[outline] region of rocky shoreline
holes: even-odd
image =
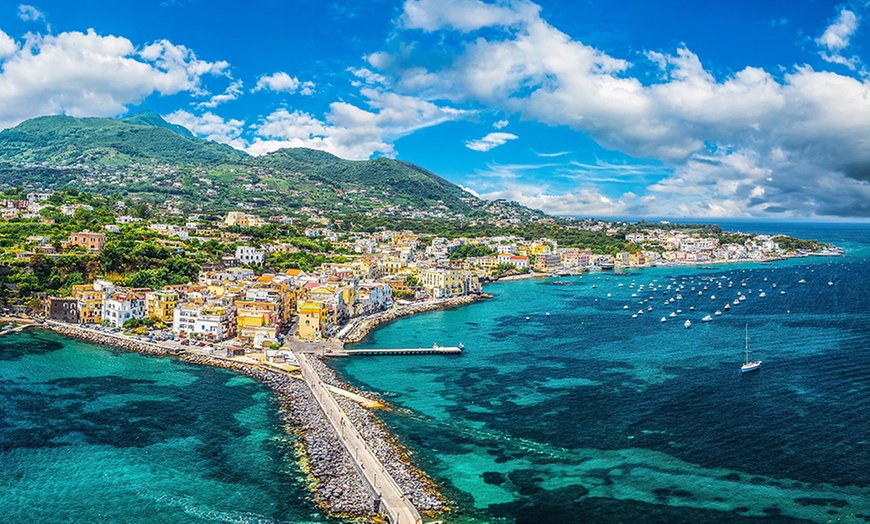
[[[304,380],[286,373],[265,369],[253,364],[163,347],[156,344],[58,323],[45,323],[44,327],[60,334],[84,340],[93,343],[118,347],[151,356],[175,356],[188,363],[232,369],[265,384],[276,395],[282,408],[284,420],[288,422],[287,432],[299,433],[298,445],[303,465],[312,478],[315,502],[330,515],[367,519],[377,518],[377,503],[366,482],[356,468],[352,459],[323,413]],[[431,514],[448,509],[432,482],[425,474],[408,463],[409,452],[398,444],[375,415],[351,400],[336,395],[337,400],[356,428],[403,491],[408,494],[418,510]],[[309,359],[323,382],[349,389],[320,359]]]
[[[341,337],[344,343],[355,343],[361,341],[368,333],[379,325],[402,317],[433,310],[464,305],[485,298],[492,298],[491,294],[481,293],[439,300],[435,300],[393,308],[389,310],[371,315],[357,321],[350,330]]]

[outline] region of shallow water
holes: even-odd
[[[283,431],[278,405],[268,390],[255,381],[226,370],[186,364],[170,358],[154,358],[121,351],[112,351],[41,330],[0,337],[0,522],[272,523],[283,522],[339,522],[323,516],[313,503],[294,453],[293,438]]]
[[[385,417],[416,453],[415,458],[443,486],[459,510],[447,520],[463,522],[861,522],[870,520],[870,321],[866,302],[870,292],[870,239],[864,225],[771,225],[770,229],[837,243],[848,250],[848,257],[795,259],[767,264],[741,264],[657,269],[498,283],[487,288],[496,298],[460,308],[401,319],[374,332],[358,347],[397,347],[466,344],[463,356],[352,357],[335,363],[342,375],[353,384],[382,392],[400,408]],[[760,372],[740,375],[746,325],[754,357],[765,361]],[[706,324],[700,319],[736,299],[740,290],[748,298]],[[683,284],[679,316],[661,323],[678,305],[665,302]]]

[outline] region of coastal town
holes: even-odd
[[[588,247],[560,246],[556,238],[527,239],[519,236],[443,237],[385,229],[373,232],[342,232],[331,218],[315,215],[307,218],[297,234],[304,240],[322,241],[328,250],[317,267],[276,270],[272,262],[287,254],[301,251],[297,243],[253,236],[245,232],[268,225],[295,228],[302,219],[284,216],[262,217],[244,212],[231,212],[208,221],[203,215],[163,215],[171,221],[146,220],[128,215],[120,206],[101,230],[73,231],[60,245],[47,235],[28,235],[21,244],[5,251],[5,256],[18,262],[77,253],[97,258],[125,230],[147,231],[147,239],[138,241],[182,256],[210,242],[229,251],[204,262],[188,282],[151,288],[124,284],[124,278],[95,274],[93,280],[67,286],[65,294],[37,293],[28,307],[7,298],[8,310],[38,315],[57,322],[131,330],[143,336],[180,339],[185,344],[207,345],[230,356],[252,351],[266,351],[270,358],[280,360],[282,341],[292,339],[303,341],[344,340],[351,332],[355,341],[365,336],[359,329],[367,317],[400,308],[482,294],[482,284],[505,276],[575,274],[585,271],[636,268],[664,265],[767,260],[801,253],[782,247],[772,235],[739,236],[739,241],[724,243],[719,238],[673,229],[651,228],[625,233],[625,224],[594,221],[576,227],[617,239],[627,249],[614,253],[599,253]],[[71,217],[93,212],[93,206],[78,204],[51,205],[51,193],[28,193],[26,200],[3,200],[3,218],[51,225],[54,212]],[[15,284],[6,284],[7,291],[17,292]]]
[[[395,442],[370,408],[385,406],[373,393],[357,391],[340,380],[320,358],[352,355],[343,344],[361,341],[377,325],[406,315],[465,304],[487,297],[483,285],[499,279],[580,274],[589,271],[625,270],[656,266],[767,260],[802,255],[807,244],[791,237],[687,230],[668,223],[638,225],[591,220],[562,224],[563,229],[595,239],[592,246],[525,234],[442,236],[383,226],[368,232],[347,227],[346,218],[322,215],[311,210],[307,216],[262,216],[241,210],[221,214],[181,214],[169,204],[156,212],[126,204],[70,191],[63,193],[32,193],[0,201],[6,226],[2,296],[7,321],[28,326],[36,324],[64,335],[153,355],[172,355],[186,362],[234,369],[267,385],[281,401],[286,419],[299,431],[309,473],[315,480],[315,500],[329,513],[357,517],[384,516],[393,522],[421,522],[420,513],[432,516],[446,510],[449,504],[429,478],[410,463],[408,451]],[[426,339],[401,352],[461,353],[462,345],[448,348]],[[508,218],[492,218],[498,227],[516,226]],[[541,226],[553,226],[552,218],[540,216]]]

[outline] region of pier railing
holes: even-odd
[[[370,486],[380,499],[380,511],[394,524],[422,524],[422,518],[417,510],[376,456],[356,429],[344,411],[328,391],[303,353],[294,350],[294,354],[299,362],[302,375],[319,404],[338,435],[340,440],[350,454],[357,467]]]

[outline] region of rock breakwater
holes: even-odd
[[[336,400],[386,470],[405,494],[409,496],[412,503],[420,512],[432,514],[447,510],[445,500],[438,492],[433,482],[420,470],[412,466],[408,459],[410,452],[398,443],[374,414],[349,398],[335,396]],[[343,388],[350,388],[335,375],[334,371],[319,359],[309,358],[309,362],[324,383]]]

